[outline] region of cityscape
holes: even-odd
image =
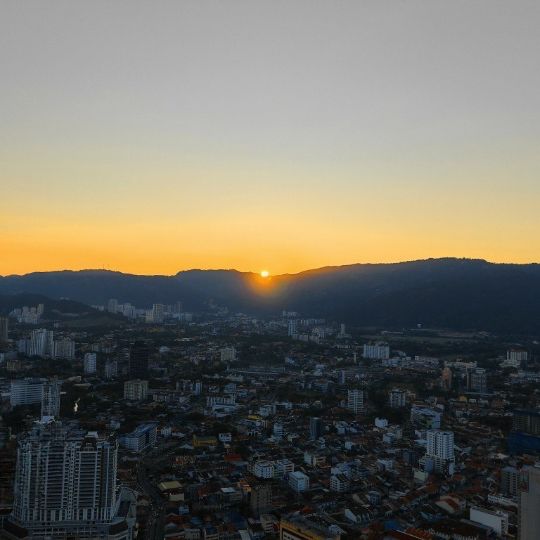
[[[0,540],[540,540],[540,1],[527,0],[0,0]]]
[[[536,538],[540,520],[540,342],[523,336],[518,342],[489,332],[459,332],[418,327],[396,330],[356,327],[287,310],[267,319],[228,311],[226,306],[213,305],[203,312],[186,311],[182,300],[140,308],[122,299],[111,298],[92,309],[111,319],[94,325],[77,315],[66,321],[44,303],[34,306],[18,306],[0,318],[0,390],[2,399],[0,507],[4,538],[225,539],[440,539]]]

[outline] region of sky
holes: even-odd
[[[385,262],[447,256],[482,258],[500,262],[540,262],[540,5],[537,1],[297,0],[53,1],[3,0],[0,6],[0,275],[62,269],[105,268],[143,274],[171,274],[187,268],[232,268],[281,274],[322,266],[364,262]]]

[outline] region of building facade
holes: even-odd
[[[361,413],[364,409],[364,391],[357,389],[349,389],[347,395],[347,408],[355,414]]]
[[[7,538],[33,538],[54,539],[67,538],[98,539],[114,538],[126,540],[133,538],[133,528],[121,518],[117,518],[118,502],[116,479],[117,467],[117,442],[113,439],[103,438],[92,432],[89,433],[51,421],[36,424],[32,431],[20,439],[17,452],[17,463],[15,479],[15,494],[12,514],[4,526],[3,536]]]
[[[56,379],[52,379],[43,383],[42,387],[41,406],[41,417],[51,417],[58,418],[60,414],[61,394],[61,382]]]
[[[148,380],[133,379],[135,380],[129,380],[124,383],[124,399],[136,401],[142,401],[147,399],[148,395]]]

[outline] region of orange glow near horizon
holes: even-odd
[[[331,169],[306,164],[305,168],[284,164],[265,167],[252,159],[207,167],[202,161],[187,168],[178,163],[160,163],[156,156],[110,163],[100,153],[71,161],[63,155],[34,156],[30,164],[22,153],[7,156],[2,172],[12,185],[0,195],[0,275],[69,269],[107,269],[139,274],[174,274],[181,270],[221,268],[260,272],[259,268],[272,268],[273,276],[327,266],[361,263],[395,262],[448,256],[486,259],[495,262],[527,263],[540,261],[537,238],[540,227],[540,215],[537,210],[539,184],[532,178],[535,166],[526,167],[526,160],[498,167],[472,160],[439,171],[436,183],[431,169],[424,171],[418,163],[394,162],[386,166],[355,162]],[[522,190],[507,191],[507,179],[518,173],[523,179]],[[74,174],[78,183],[69,182]],[[357,182],[359,176],[370,179]]]

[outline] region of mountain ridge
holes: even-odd
[[[540,333],[540,268],[539,264],[491,263],[485,260],[447,257],[394,263],[362,263],[318,268],[294,274],[285,274],[262,278],[259,274],[226,269],[208,270],[190,269],[170,276],[158,275],[149,276],[102,270],[59,271],[0,277],[0,294],[38,293],[54,298],[68,298],[88,304],[105,304],[109,298],[116,298],[121,302],[130,302],[139,307],[149,307],[154,303],[171,303],[182,301],[188,311],[207,311],[214,305],[227,306],[231,311],[262,315],[275,315],[284,309],[298,312],[307,317],[321,317],[365,326],[408,327],[418,324],[449,328]]]
[[[478,258],[456,257],[432,257],[434,258],[417,259],[389,262],[367,262],[349,263],[341,265],[328,265],[314,268],[310,268],[296,272],[271,275],[274,277],[297,276],[299,275],[329,270],[343,269],[360,266],[365,267],[393,266],[435,261],[462,261],[484,263],[496,266],[510,266],[515,267],[538,266],[540,262],[533,262],[521,263],[490,261],[486,259]],[[0,275],[0,279],[5,278],[17,278],[37,275],[50,274],[73,273],[115,274],[144,277],[174,277],[184,273],[195,272],[235,272],[241,274],[249,274],[258,275],[258,272],[247,270],[241,270],[234,268],[198,268],[197,267],[180,270],[172,274],[140,274],[118,270],[91,268],[74,269],[38,270],[21,274],[17,273]]]

